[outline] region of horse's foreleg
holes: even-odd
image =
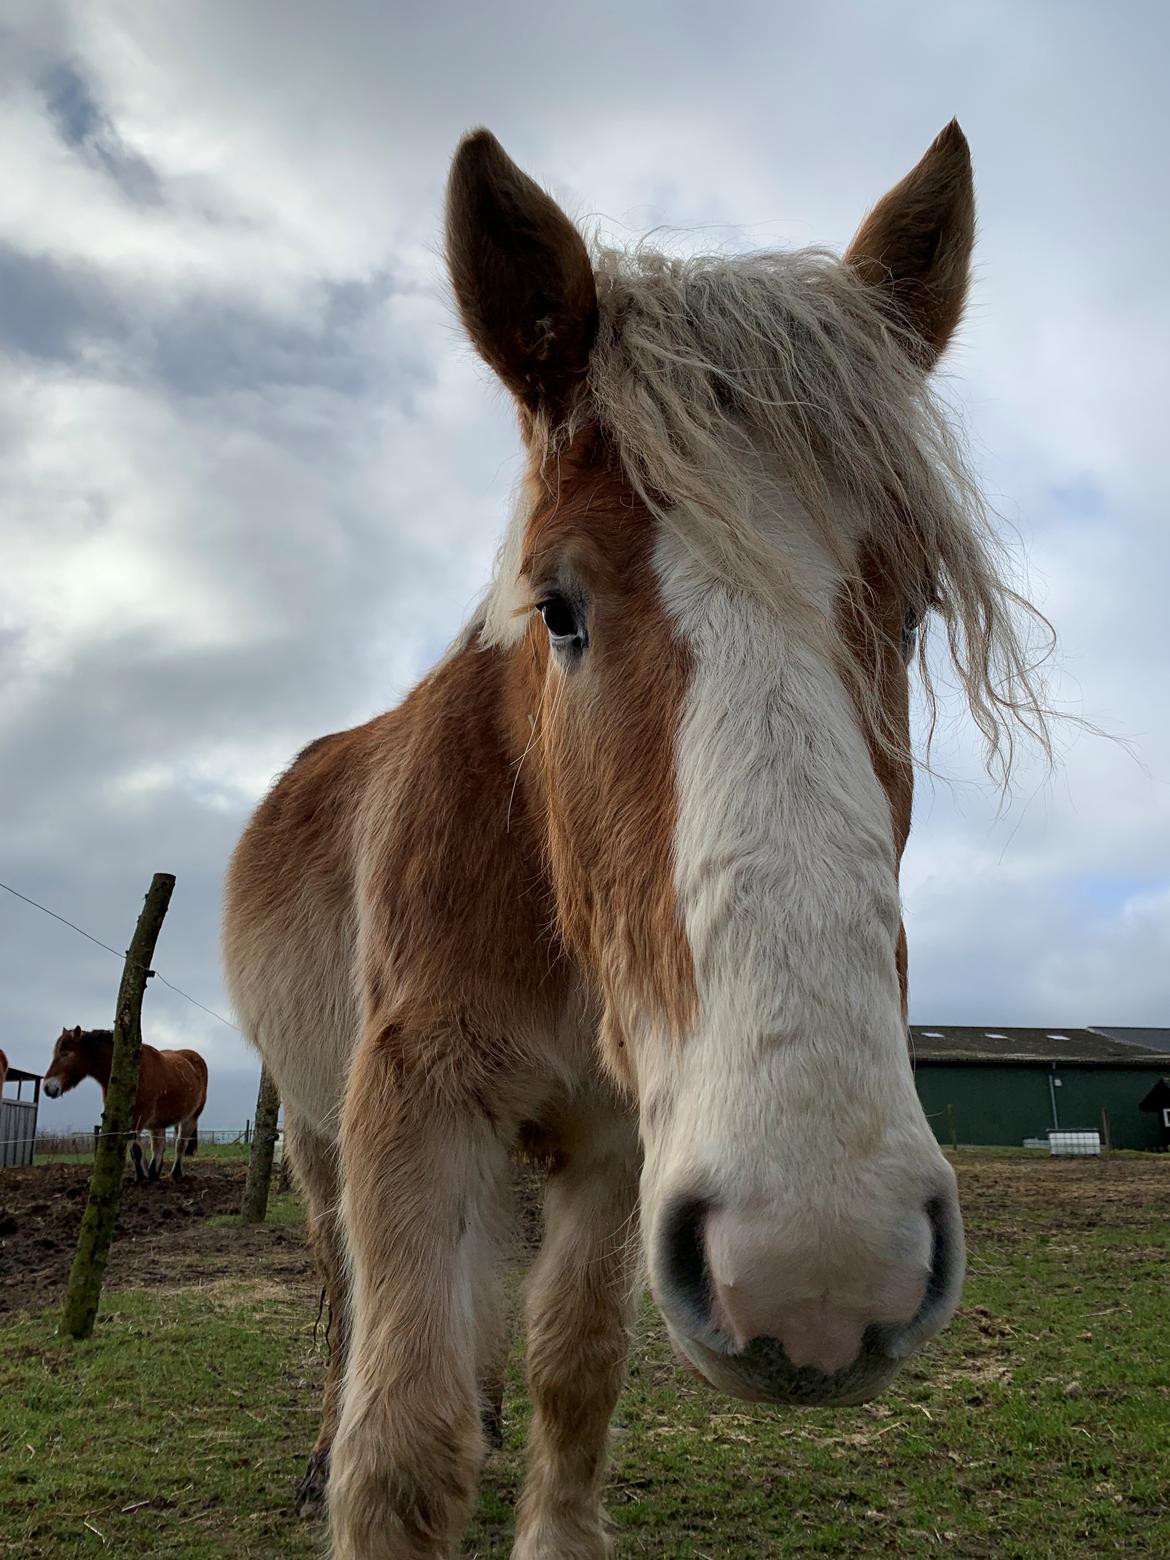
[[[446,1071],[438,1085],[405,1075],[377,1036],[361,1045],[350,1072],[341,1138],[344,1179],[342,1210],[352,1281],[352,1331],[341,1418],[331,1455],[329,1508],[335,1560],[432,1560],[450,1555],[467,1518],[483,1453],[478,1374],[490,1328],[484,1313],[495,1307],[494,1234],[507,1181],[508,1153],[479,1102]]]
[[[136,1182],[140,1184],[145,1183],[147,1178],[143,1170],[143,1153],[139,1135],[135,1132],[131,1136],[128,1144],[130,1157],[134,1165]]]
[[[285,1106],[285,1150],[305,1203],[309,1242],[324,1289],[328,1315],[327,1337],[328,1355],[319,1433],[296,1493],[302,1516],[319,1516],[325,1508],[331,1447],[336,1433],[348,1348],[349,1304],[344,1247],[339,1222],[340,1175],[336,1147],[293,1115]]]
[[[550,1174],[546,1193],[544,1242],[528,1286],[528,1376],[533,1415],[529,1439],[529,1468],[519,1507],[513,1560],[599,1560],[610,1552],[600,1498],[607,1465],[609,1421],[623,1385],[637,1264],[638,1149],[634,1124],[607,1099],[566,1141],[558,1168]]]
[[[152,1155],[148,1168],[148,1175],[150,1180],[154,1181],[160,1178],[165,1155],[166,1137],[166,1130],[162,1129],[151,1129],[150,1133],[152,1148]]]
[[[186,1151],[186,1146],[192,1133],[195,1129],[196,1118],[189,1118],[179,1122],[175,1128],[175,1138],[174,1157],[172,1169],[172,1178],[176,1180],[183,1178],[183,1163]]]

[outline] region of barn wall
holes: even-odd
[[[1046,1069],[974,1064],[941,1064],[921,1063],[916,1070],[916,1080],[922,1105],[940,1142],[949,1142],[950,1128],[946,1113],[948,1104],[953,1105],[958,1142],[967,1144],[1019,1146],[1026,1137],[1042,1135],[1052,1124]]]
[[[1053,1126],[1048,1066],[918,1063],[916,1081],[920,1099],[938,1139],[945,1144],[951,1139],[946,1105],[953,1104],[958,1141],[966,1144],[1019,1146],[1026,1137],[1042,1136]],[[1108,1111],[1113,1147],[1150,1150],[1159,1146],[1160,1137],[1156,1113],[1139,1111],[1138,1105],[1160,1073],[1158,1069],[1057,1067],[1053,1076],[1062,1080],[1056,1092],[1059,1123],[1063,1129],[1100,1128],[1102,1106]]]
[[[1111,1139],[1116,1148],[1155,1149],[1160,1146],[1161,1136],[1156,1112],[1140,1112],[1138,1106],[1160,1074],[1158,1070],[1130,1069],[1058,1069],[1057,1074],[1063,1081],[1058,1102],[1061,1125],[1074,1128],[1080,1126],[1099,1128],[1102,1107],[1108,1111]]]

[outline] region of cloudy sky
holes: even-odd
[[[916,1021],[1170,1024],[1170,765],[1165,487],[1167,392],[1166,11],[1153,5],[684,3],[602,5],[347,3],[6,0],[0,8],[0,344],[0,878],[122,948],[153,870],[179,878],[156,961],[169,980],[229,1017],[216,951],[222,869],[250,808],[299,745],[396,702],[451,637],[485,580],[518,464],[511,412],[460,340],[444,290],[437,244],[446,163],[461,132],[482,122],[582,220],[627,238],[666,226],[669,244],[740,249],[846,240],[867,207],[957,114],[973,145],[982,221],[973,301],[947,380],[997,509],[1023,542],[1030,590],[1061,633],[1059,699],[1129,745],[1066,731],[1056,776],[1023,767],[1008,811],[981,778],[978,753],[957,709],[936,757],[945,779],[922,785],[904,877]],[[119,970],[111,956],[0,892],[3,1043],[13,1062],[41,1071],[61,1024],[109,1025]],[[257,1069],[238,1035],[163,987],[149,989],[145,1037],[204,1050],[214,1078],[205,1126],[234,1126],[253,1113]],[[93,1085],[42,1111],[45,1127],[97,1119]]]

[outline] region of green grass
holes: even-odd
[[[303,1209],[299,1200],[294,1194],[271,1191],[266,1216],[266,1222],[271,1225],[296,1225],[303,1223]],[[209,1217],[207,1222],[210,1227],[232,1228],[242,1224],[239,1214],[222,1214]]]
[[[0,1554],[38,1557],[109,1553],[176,1557],[309,1555],[318,1551],[317,1536],[290,1517],[289,1496],[307,1446],[312,1443],[320,1369],[307,1334],[304,1299],[262,1279],[243,1279],[180,1292],[126,1291],[108,1294],[93,1339],[77,1346],[56,1338],[53,1314],[7,1327],[0,1361],[0,1499]]]
[[[250,1146],[242,1143],[200,1143],[197,1151],[199,1159],[212,1159],[218,1161],[247,1161]],[[72,1153],[34,1150],[34,1164],[39,1165],[58,1163],[66,1164],[92,1162],[93,1156],[91,1151]],[[173,1134],[168,1136],[166,1163],[170,1164],[173,1157]]]
[[[1163,1560],[1170,1554],[1170,1355],[1170,1224],[1161,1171],[1152,1209],[1149,1179],[1127,1186],[1125,1169],[1111,1171],[1106,1201],[1053,1202],[1025,1164],[980,1166],[971,1157],[967,1174],[988,1182],[967,1204],[974,1256],[963,1311],[879,1402],[849,1411],[768,1409],[724,1400],[677,1371],[650,1306],[643,1311],[626,1393],[619,1407],[608,1501],[621,1555],[678,1560],[754,1560],[775,1556],[947,1556],[949,1560],[1075,1560],[1095,1555]],[[17,1321],[0,1335],[0,1550],[2,1556],[145,1555],[197,1559],[320,1555],[321,1531],[291,1515],[290,1493],[313,1435],[322,1363],[313,1338],[315,1295],[309,1287],[275,1283],[257,1258],[238,1278],[173,1292],[125,1291],[109,1294],[95,1337],[72,1347],[53,1336],[54,1315]],[[507,1445],[489,1461],[466,1550],[484,1557],[508,1556],[526,1416],[518,1356],[507,1414]],[[1052,1185],[1088,1187],[1097,1167],[1078,1167]]]

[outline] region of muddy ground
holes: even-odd
[[[190,1175],[178,1184],[167,1179],[141,1186],[126,1180],[106,1282],[109,1287],[181,1286],[242,1274],[255,1264],[277,1282],[316,1285],[301,1226],[274,1222],[255,1228],[213,1222],[216,1216],[238,1212],[246,1168],[245,1163],[207,1159],[190,1164]],[[1086,1230],[1099,1224],[1148,1226],[1152,1217],[1170,1220],[1170,1156],[1121,1156],[1100,1160],[1053,1160],[1043,1157],[962,1151],[955,1157],[970,1245],[1018,1243],[1062,1230]],[[63,1294],[88,1189],[90,1167],[86,1164],[55,1164],[0,1172],[0,1315],[52,1306]],[[519,1167],[516,1174],[519,1214],[517,1257],[530,1255],[540,1236],[540,1177]]]
[[[126,1179],[106,1279],[109,1287],[151,1287],[176,1285],[242,1273],[252,1258],[261,1255],[266,1270],[278,1277],[308,1281],[312,1273],[301,1227],[275,1224],[254,1228],[209,1224],[212,1216],[238,1213],[247,1165],[207,1160],[191,1168],[191,1174],[179,1183],[165,1178],[142,1187]],[[83,1163],[37,1166],[0,1173],[0,1316],[14,1311],[42,1309],[63,1296],[88,1192],[91,1166]]]
[[[239,1213],[247,1163],[209,1158],[187,1162],[188,1175],[177,1183],[166,1177],[142,1187],[127,1175],[105,1282],[107,1287],[172,1287],[241,1275],[255,1262],[276,1282],[312,1284],[314,1276],[301,1225],[272,1222],[256,1228],[215,1222],[216,1216]],[[63,1297],[89,1187],[90,1163],[42,1165],[0,1172],[0,1317],[18,1311],[39,1311]],[[524,1167],[515,1171],[518,1209],[517,1257],[526,1257],[540,1240],[540,1178]]]

